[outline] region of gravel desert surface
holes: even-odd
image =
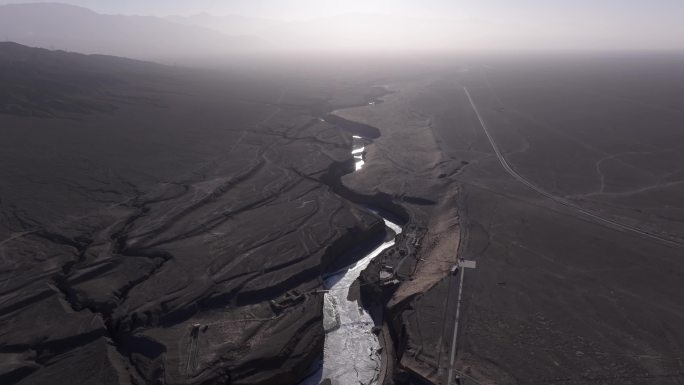
[[[200,71],[103,56],[87,56],[0,43],[0,382],[15,384],[299,384],[322,371],[327,333],[360,325],[330,325],[329,289],[346,278],[342,320],[361,320],[373,336],[371,356],[378,368],[363,374],[362,384],[678,384],[684,382],[684,129],[684,58],[673,54],[551,55],[519,59],[503,55],[293,58],[252,65],[243,60],[228,71]],[[315,383],[345,385],[354,371],[346,369],[343,380],[317,377]],[[384,243],[388,248],[359,266],[355,263]],[[383,219],[402,227],[393,230]]]
[[[320,120],[313,111],[364,103],[380,91],[370,87],[354,86],[334,88],[284,79],[231,78],[113,58],[60,53],[7,44],[1,46],[4,74],[2,128],[2,243],[2,304],[1,313],[2,378],[4,383],[77,383],[294,383],[306,376],[323,351],[322,276],[354,261],[356,250],[381,242],[386,233],[383,221],[336,193],[334,186],[341,175],[353,170],[350,134]],[[39,99],[27,94],[27,82],[53,90]]]

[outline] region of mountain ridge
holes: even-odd
[[[32,3],[28,4],[18,4],[0,5],[0,39],[34,47],[55,49],[90,54],[99,54],[128,57],[139,59],[169,62],[190,57],[199,57],[224,54],[255,49],[262,45],[260,39],[244,36],[234,37],[203,27],[185,25],[153,16],[133,16],[100,14],[83,7],[59,3]]]

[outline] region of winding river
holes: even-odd
[[[363,309],[355,298],[350,299],[350,291],[352,286],[362,272],[375,257],[395,243],[395,237],[402,232],[402,227],[383,217],[389,233],[396,236],[383,243],[352,265],[330,275],[324,279],[324,286],[328,290],[324,298],[324,320],[325,336],[323,360],[318,372],[305,381],[302,385],[317,385],[325,379],[330,379],[333,385],[371,385],[377,383],[381,363],[379,339],[372,330],[375,325],[371,315]],[[355,159],[356,171],[361,170],[365,163],[364,158],[365,146],[369,141],[359,136],[354,136],[352,154]],[[382,217],[380,213],[367,209],[375,214]]]

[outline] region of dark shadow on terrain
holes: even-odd
[[[360,123],[355,122],[345,119],[333,114],[329,114],[324,117],[325,121],[338,127],[345,131],[355,135],[370,139],[376,139],[380,137],[380,130],[372,126]]]
[[[404,202],[411,204],[427,206],[431,206],[436,204],[437,202],[433,200],[424,198],[408,196],[405,196],[400,199]]]

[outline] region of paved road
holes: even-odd
[[[561,197],[552,194],[544,190],[526,179],[513,169],[508,162],[490,133],[488,128],[474,102],[467,88],[463,87],[471,105],[478,118],[482,128],[495,152],[497,157],[505,171],[517,180],[538,193],[589,218],[594,222],[621,231],[634,233],[666,245],[684,250],[684,242],[677,240],[668,238],[625,224],[616,221],[599,215],[589,210],[575,204]]]

